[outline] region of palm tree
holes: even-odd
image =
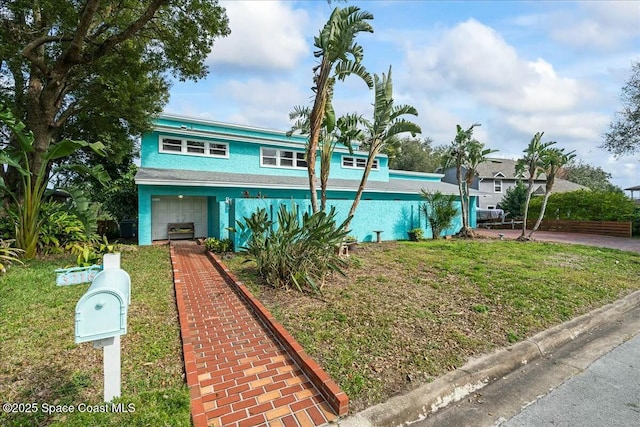
[[[526,236],[527,219],[530,200],[534,190],[534,180],[539,177],[544,170],[544,166],[542,158],[545,151],[556,142],[548,142],[542,143],[541,140],[544,132],[537,132],[532,139],[527,147],[524,151],[525,154],[523,158],[519,159],[516,165],[516,173],[520,175],[528,173],[528,181],[527,196],[525,201],[523,223],[522,232],[518,239],[522,241],[528,240]]]
[[[574,151],[565,154],[564,149],[563,149],[553,147],[543,150],[541,157],[542,165],[546,178],[545,192],[539,216],[534,226],[529,234],[528,238],[531,239],[533,234],[539,227],[544,216],[547,203],[552,191],[555,180],[560,170],[572,160],[576,156]]]
[[[326,194],[331,163],[331,159],[337,145],[341,145],[347,148],[351,154],[353,141],[362,139],[363,131],[357,127],[364,121],[361,115],[351,113],[340,117],[335,123],[325,123],[319,135],[320,159],[321,204],[319,209],[323,212],[326,208],[326,202],[327,198]],[[310,128],[309,107],[296,106],[289,116],[291,120],[296,120],[286,135],[289,136],[296,132],[303,134],[309,134]]]
[[[314,45],[317,49],[314,53],[315,58],[320,58],[320,63],[313,69],[314,75],[314,85],[312,89],[315,94],[314,102],[309,115],[309,141],[307,145],[307,165],[312,208],[314,212],[318,212],[315,165],[323,123],[330,125],[335,122],[335,115],[331,106],[333,85],[336,79],[342,80],[350,74],[354,74],[362,78],[371,89],[373,84],[371,76],[361,63],[363,56],[363,48],[353,41],[359,32],[373,32],[373,27],[366,21],[373,19],[373,15],[355,6],[349,6],[342,9],[338,7],[334,9],[329,19],[314,41]]]
[[[411,105],[394,105],[391,66],[387,75],[383,73],[381,79],[378,75],[374,75],[374,88],[375,96],[374,105],[373,122],[365,120],[365,138],[366,144],[369,148],[367,162],[357,191],[348,216],[353,217],[360,200],[376,157],[387,145],[398,144],[398,135],[408,132],[413,136],[421,132],[420,126],[401,117],[407,115],[417,116],[419,112]],[[349,226],[350,221],[345,224],[345,228]]]
[[[464,178],[462,169],[467,167],[469,163],[469,150],[471,146],[476,147],[480,147],[480,152],[482,151],[480,143],[473,138],[473,131],[475,127],[480,126],[477,122],[465,130],[460,125],[456,125],[456,135],[451,145],[443,158],[443,166],[446,168],[454,164],[456,168],[456,179],[460,196],[462,220],[463,224],[460,234],[462,236],[474,237],[469,224],[469,211],[468,200],[469,190],[477,169],[477,163],[474,167],[474,171],[470,174],[466,172]],[[474,147],[473,152],[474,156],[478,154]]]
[[[484,148],[484,144],[474,139],[470,139],[466,147],[466,160],[463,164],[463,166],[466,170],[465,175],[465,191],[463,205],[465,206],[466,216],[466,223],[463,219],[463,230],[461,230],[461,236],[473,238],[474,234],[470,226],[470,189],[472,186],[474,180],[478,174],[477,170],[478,166],[486,160],[488,155],[497,151],[498,150],[486,149]]]

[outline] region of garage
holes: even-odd
[[[179,195],[175,196],[152,196],[152,240],[167,240],[167,224],[172,223],[178,223],[193,222],[195,229],[195,237],[207,237],[208,233],[207,226],[207,197],[191,197]]]

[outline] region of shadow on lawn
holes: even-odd
[[[53,421],[54,415],[46,413],[46,409],[51,410],[51,405],[67,405],[76,407],[79,403],[87,401],[87,389],[92,386],[91,377],[86,373],[73,372],[60,364],[49,364],[35,368],[22,373],[25,376],[12,379],[15,386],[20,388],[16,402],[10,402],[21,405],[10,413],[3,410],[0,416],[0,425],[25,426],[46,425]]]

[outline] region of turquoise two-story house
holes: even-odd
[[[265,208],[270,215],[275,215],[280,205],[295,206],[301,211],[311,211],[305,151],[306,137],[297,135],[288,138],[284,132],[164,114],[155,120],[153,130],[141,137],[141,166],[135,178],[139,193],[139,219],[138,228],[139,244],[146,245],[168,239],[168,223],[194,223],[194,237],[232,238],[238,247],[238,236],[227,230],[259,208]],[[409,230],[420,226],[429,237],[431,232],[420,206],[425,202],[419,197],[422,189],[458,195],[457,186],[441,181],[442,174],[408,172],[389,169],[387,155],[380,154],[376,158],[360,203],[351,224],[351,233],[360,241],[374,241],[378,230],[383,240],[405,240]],[[367,152],[337,147],[333,154],[327,195],[329,207],[336,206],[340,220],[346,218],[359,184],[367,157]],[[462,219],[458,217],[454,225],[443,233],[452,234],[460,229]],[[472,210],[476,207],[475,194],[471,202]],[[472,226],[475,226],[475,213],[471,212]]]

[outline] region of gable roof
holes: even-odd
[[[503,174],[502,179],[511,179],[515,180],[520,178],[516,174],[516,167],[517,161],[511,159],[489,158],[484,162],[479,164],[477,170],[479,178],[492,179],[496,178],[498,174]],[[543,172],[536,180],[546,180],[546,176]],[[528,178],[528,173],[525,172],[523,177],[524,179]]]

